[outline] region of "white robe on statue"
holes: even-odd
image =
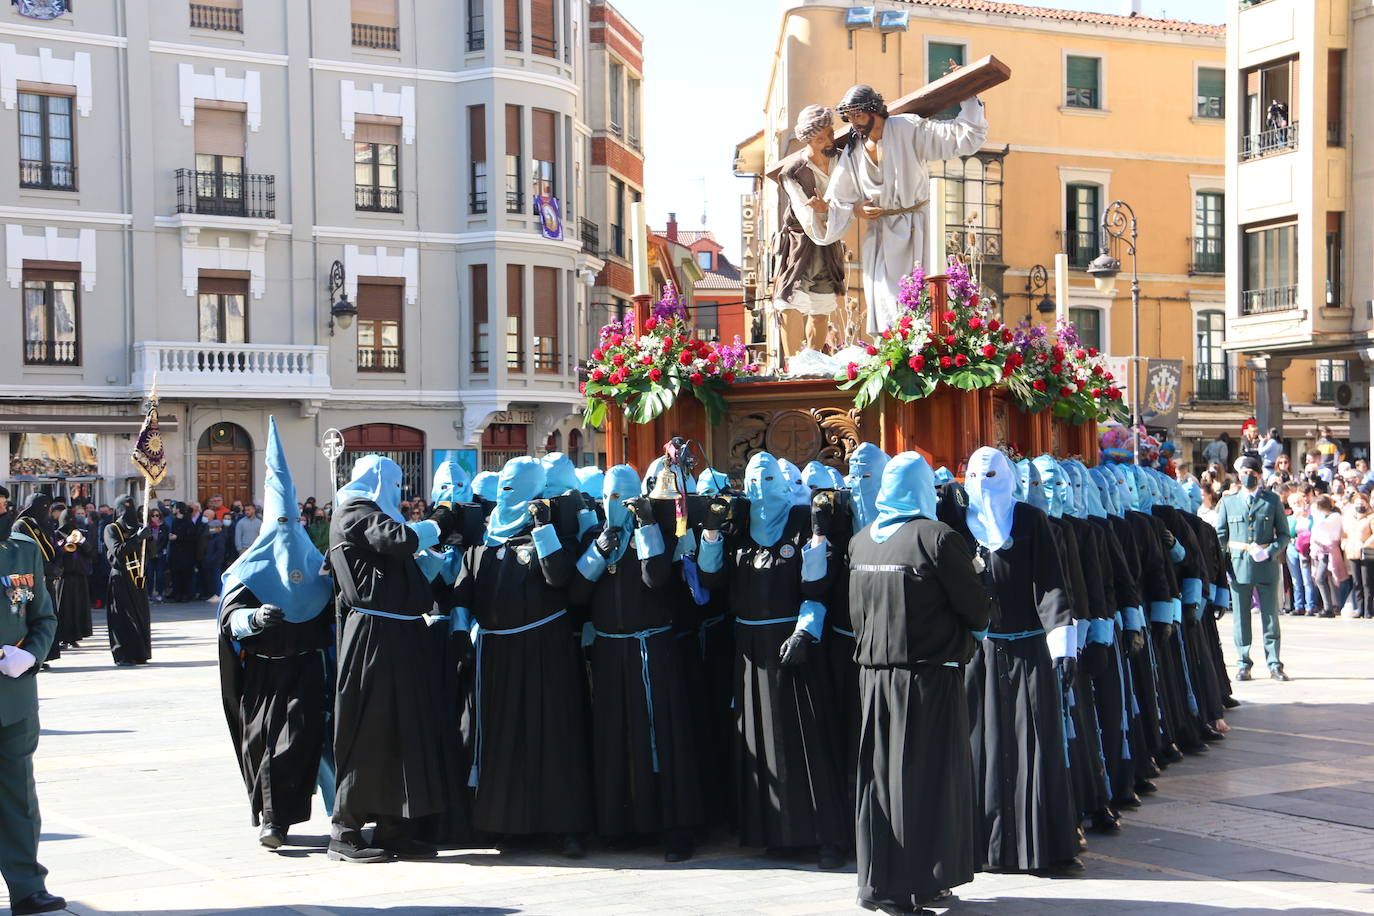
[[[981,102],[975,98],[962,102],[958,118],[949,121],[925,119],[915,115],[894,115],[888,118],[878,144],[881,162],[875,165],[860,142],[847,146],[833,170],[824,198],[830,207],[824,233],[812,236],[818,244],[831,244],[844,236],[854,218],[853,206],[867,200],[886,210],[904,209],[928,201],[930,181],[927,162],[971,155],[982,146],[989,130]],[[896,322],[900,281],[925,259],[927,213],[924,209],[864,221],[859,248],[870,334],[876,335]],[[943,272],[942,264],[930,273]]]

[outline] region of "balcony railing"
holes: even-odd
[[[404,350],[399,347],[359,347],[357,351],[357,368],[361,371],[396,372],[404,372]]]
[[[596,256],[600,249],[599,242],[599,225],[585,218],[579,218],[579,232],[582,251]]]
[[[1200,274],[1223,274],[1225,262],[1224,241],[1221,237],[1195,237],[1190,240],[1192,257],[1190,273],[1195,275]]]
[[[28,365],[74,366],[80,365],[80,354],[78,341],[30,340],[25,340],[24,345],[24,362]]]
[[[190,27],[233,32],[242,32],[242,10],[238,8],[230,8],[208,4],[190,3]]]
[[[523,191],[511,190],[506,190],[506,207],[508,213],[524,213],[524,195]]]
[[[558,42],[556,37],[550,36],[543,36],[531,33],[531,53],[537,55],[554,58],[558,58]]]
[[[363,24],[354,22],[352,26],[352,46],[376,49],[399,50],[399,28],[386,26]]]
[[[76,190],[77,169],[73,164],[20,159],[20,187],[42,189],[72,191]]]
[[[469,22],[466,38],[466,47],[468,52],[483,51],[485,46],[485,29],[483,16],[479,15],[471,18]]]
[[[1245,161],[1285,152],[1296,148],[1298,143],[1299,122],[1294,121],[1287,126],[1272,128],[1243,137],[1239,160]]]
[[[1294,284],[1281,286],[1244,290],[1241,294],[1241,315],[1249,315],[1279,312],[1297,308],[1298,286]]]
[[[330,388],[327,346],[234,344],[153,341],[134,343],[135,366],[132,383],[137,390],[147,390],[155,378],[160,390],[169,396],[240,397],[281,398],[286,391],[294,396],[311,393],[327,393]]]
[[[176,173],[177,213],[269,219],[276,219],[274,176],[270,175],[178,169]]]
[[[1068,255],[1070,268],[1085,269],[1100,252],[1099,239],[1099,231],[1071,231],[1058,233],[1061,251]]]
[[[373,185],[355,185],[355,209],[361,211],[386,212],[401,212],[401,204],[398,188]]]
[[[1205,363],[1189,366],[1184,370],[1191,375],[1192,396],[1193,402],[1208,402],[1253,403],[1253,372],[1243,368],[1238,369],[1227,363]],[[1185,387],[1191,382],[1185,380]]]

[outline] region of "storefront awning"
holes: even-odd
[[[10,414],[0,416],[0,432],[35,433],[118,433],[137,434],[143,421],[143,415],[112,416],[108,415],[78,415]],[[159,412],[159,423],[161,431],[165,434],[178,428],[177,416]]]

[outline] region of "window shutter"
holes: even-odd
[[[534,314],[534,336],[557,339],[559,322],[558,269],[549,267],[535,267],[533,272]]]
[[[223,276],[211,275],[203,272],[199,275],[197,290],[199,294],[222,294],[247,296],[249,292],[249,278],[245,276]]]
[[[358,285],[358,316],[360,320],[385,321],[400,321],[402,317],[402,302],[403,286],[392,283],[366,282],[360,278]]]
[[[194,140],[196,154],[242,157],[245,149],[244,130],[244,112],[240,111],[196,106],[195,113]]]
[[[379,26],[393,28],[397,26],[396,0],[352,0],[352,22],[357,24]]]
[[[488,269],[486,264],[470,266],[471,307],[472,311],[474,328],[488,322]]]
[[[485,111],[485,105],[469,106],[470,160],[475,163],[482,163],[486,162]]]
[[[1198,96],[1204,98],[1219,98],[1224,96],[1224,71],[1217,69],[1198,69]]]
[[[940,42],[931,42],[928,46],[928,81],[933,82],[943,76],[950,60],[961,66],[965,63],[964,55],[965,51],[964,45]]]
[[[355,142],[386,144],[400,146],[400,125],[360,119],[355,122],[354,138]]]
[[[532,130],[533,158],[537,160],[552,162],[556,160],[556,116],[554,112],[536,109],[532,113]]]
[[[522,37],[521,6],[520,0],[505,0],[505,7],[504,26],[506,34],[505,46],[507,50],[513,50],[518,51],[522,50],[523,41]]]
[[[507,264],[507,317],[517,319],[517,323],[523,316],[523,292],[524,270],[522,265]]]
[[[521,124],[522,106],[506,105],[506,155],[521,157]]]
[[[1067,63],[1068,85],[1073,88],[1092,90],[1095,102],[1097,100],[1100,59],[1094,58],[1069,56]]]
[[[531,0],[530,29],[532,41],[531,49],[533,53],[549,56],[555,56],[556,47],[555,14],[553,0]]]

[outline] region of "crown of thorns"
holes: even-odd
[[[836,109],[842,119],[847,122],[852,113],[867,112],[887,116],[887,111],[883,97],[874,89],[865,85],[858,85],[851,88],[840,102]]]

